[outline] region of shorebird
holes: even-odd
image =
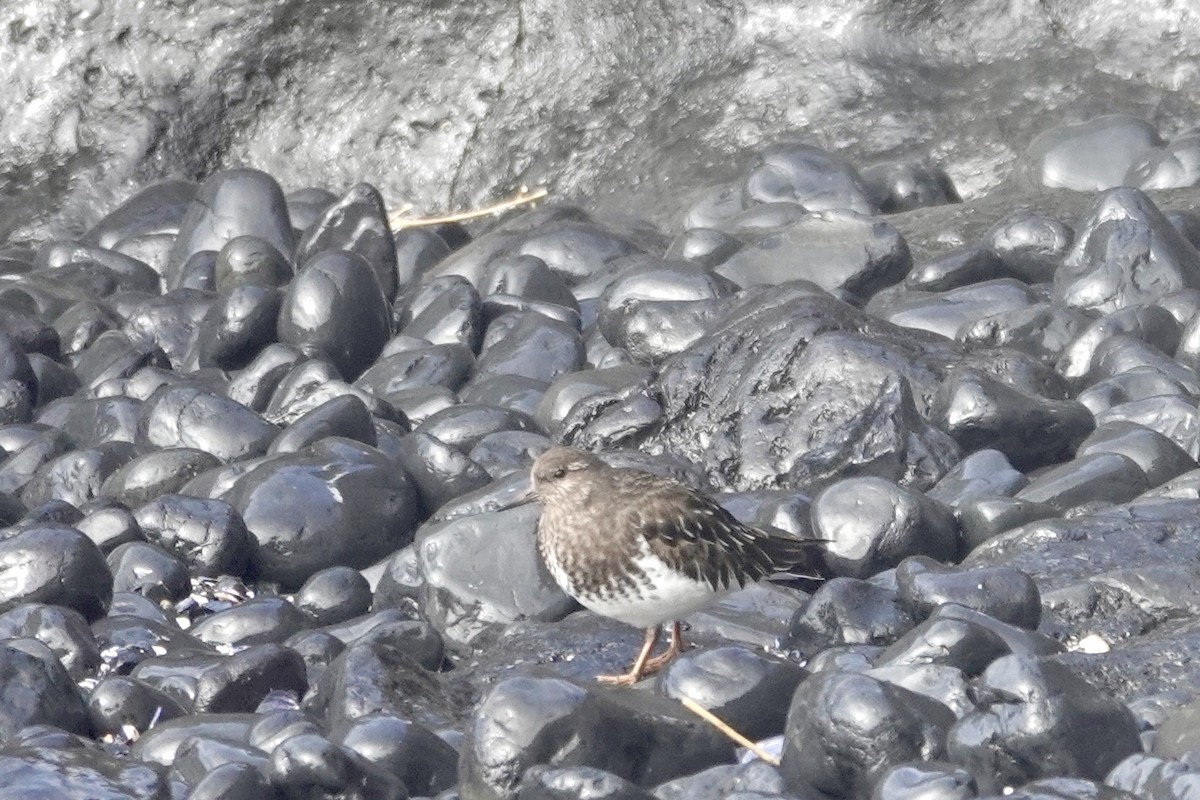
[[[538,550],[553,577],[566,593],[594,612],[646,630],[644,643],[630,670],[626,674],[597,676],[601,682],[629,686],[664,667],[684,649],[680,619],[744,585],[783,571],[817,568],[816,540],[800,540],[772,534],[742,524],[710,497],[680,482],[635,469],[613,468],[591,453],[567,447],[555,447],[538,456],[531,469],[531,493],[543,506],[537,529]],[[672,623],[669,646],[660,656],[651,657],[665,623]]]

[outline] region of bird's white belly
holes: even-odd
[[[708,583],[695,580],[671,569],[659,558],[644,548],[633,561],[639,574],[632,575],[632,582],[623,582],[602,593],[582,592],[573,585],[568,574],[557,564],[549,564],[551,572],[566,592],[574,597],[585,607],[594,612],[640,628],[646,628],[683,618],[727,594],[729,589],[715,589]]]

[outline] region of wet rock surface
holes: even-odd
[[[669,5],[610,13],[593,40],[547,38],[595,21],[595,7],[437,8],[403,25],[378,3],[331,6],[328,26],[198,3],[187,31],[161,56],[160,91],[190,103],[184,126],[152,102],[143,117],[71,100],[70,88],[47,87],[46,111],[16,104],[53,131],[34,145],[12,115],[0,127],[24,159],[0,181],[0,499],[0,787],[44,796],[135,798],[500,798],[946,797],[1167,798],[1193,793],[1200,614],[1200,415],[1200,161],[1187,105],[1175,89],[1150,86],[1156,110],[1072,120],[1071,103],[1021,118],[1029,135],[990,145],[970,111],[864,127],[860,106],[884,120],[892,97],[878,81],[911,82],[904,40],[883,42],[880,31],[936,29],[985,66],[1001,56],[1036,72],[1047,64],[998,20],[980,9],[846,9],[863,63],[807,98],[840,151],[776,134],[799,126],[789,110],[737,135],[744,152],[694,138],[684,159],[674,119],[709,103],[694,87],[722,83],[737,99],[709,123],[719,131],[779,80],[750,53],[809,31],[757,3],[695,17]],[[561,442],[710,491],[739,520],[824,542],[818,571],[735,592],[684,620],[692,647],[652,678],[621,689],[594,680],[626,669],[642,633],[580,607],[556,583],[536,552],[537,505],[509,509],[538,453]],[[458,32],[438,61],[464,72],[364,116],[364,94],[344,95],[337,140],[375,140],[374,169],[311,148],[332,131],[313,114],[344,68],[321,45],[354,34],[370,64],[380,29],[395,32],[386,49],[427,53],[434,23]],[[492,219],[394,229],[388,213],[399,194],[443,206],[484,197],[500,177],[559,181],[552,202]],[[677,52],[634,83],[605,76],[595,59],[613,38],[637,54],[644,30],[673,34]],[[53,58],[48,11],[0,9],[14,50],[0,79]],[[144,27],[111,28],[125,67],[79,73],[99,87],[144,67],[146,37],[178,11],[157,7]],[[695,702],[781,757],[777,768],[754,758],[679,702]],[[1057,29],[1076,31],[1081,57],[1101,33],[1063,5]],[[1190,38],[1157,35],[1154,56],[1188,64]],[[949,97],[974,84],[952,71],[922,84]],[[264,54],[245,49],[263,24],[288,29]],[[181,87],[173,76],[211,39],[205,67]],[[272,118],[260,116],[269,75],[286,79]],[[781,64],[836,46],[847,34],[824,33]],[[446,114],[450,87],[479,101],[467,115]],[[560,127],[563,90],[591,121]],[[114,25],[133,11],[118,1],[86,12]],[[963,123],[935,143],[910,138],[950,120]],[[199,146],[214,118],[241,132]],[[629,170],[640,176],[627,198],[607,195]],[[384,83],[409,73],[407,61],[373,74]],[[195,178],[143,184],[160,171]],[[1061,54],[1058,75],[1084,74]]]

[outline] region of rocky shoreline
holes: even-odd
[[[555,202],[484,222],[392,229],[381,194],[365,182],[339,196],[313,186],[286,192],[269,173],[242,168],[144,186],[77,238],[11,244],[0,256],[0,785],[15,796],[142,798],[719,798],[1184,797],[1194,781],[1200,549],[1200,196],[1196,136],[1165,140],[1142,119],[1115,116],[1046,131],[1020,162],[1024,178],[964,203],[947,174],[924,159],[857,167],[820,148],[781,141],[749,157],[738,179],[705,189],[674,228],[599,220],[584,208]],[[828,542],[830,579],[754,586],[687,620],[698,647],[632,690],[598,687],[592,676],[622,670],[641,633],[583,611],[552,582],[533,547],[537,507],[501,508],[526,486],[530,459],[556,441],[599,451],[613,463],[666,473],[712,492],[741,520]],[[752,758],[677,702],[687,696],[782,755],[779,768]]]

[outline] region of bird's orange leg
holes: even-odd
[[[621,675],[603,675],[597,676],[597,681],[608,685],[631,686],[638,682],[646,673],[646,669],[650,654],[660,638],[661,630],[660,625],[647,628],[643,646],[636,660],[628,673]],[[671,639],[674,640],[674,631]]]
[[[685,649],[685,644],[683,640],[681,622],[675,621],[672,626],[671,634],[668,648],[663,654],[648,660],[644,666],[644,674],[652,674],[662,669]]]

